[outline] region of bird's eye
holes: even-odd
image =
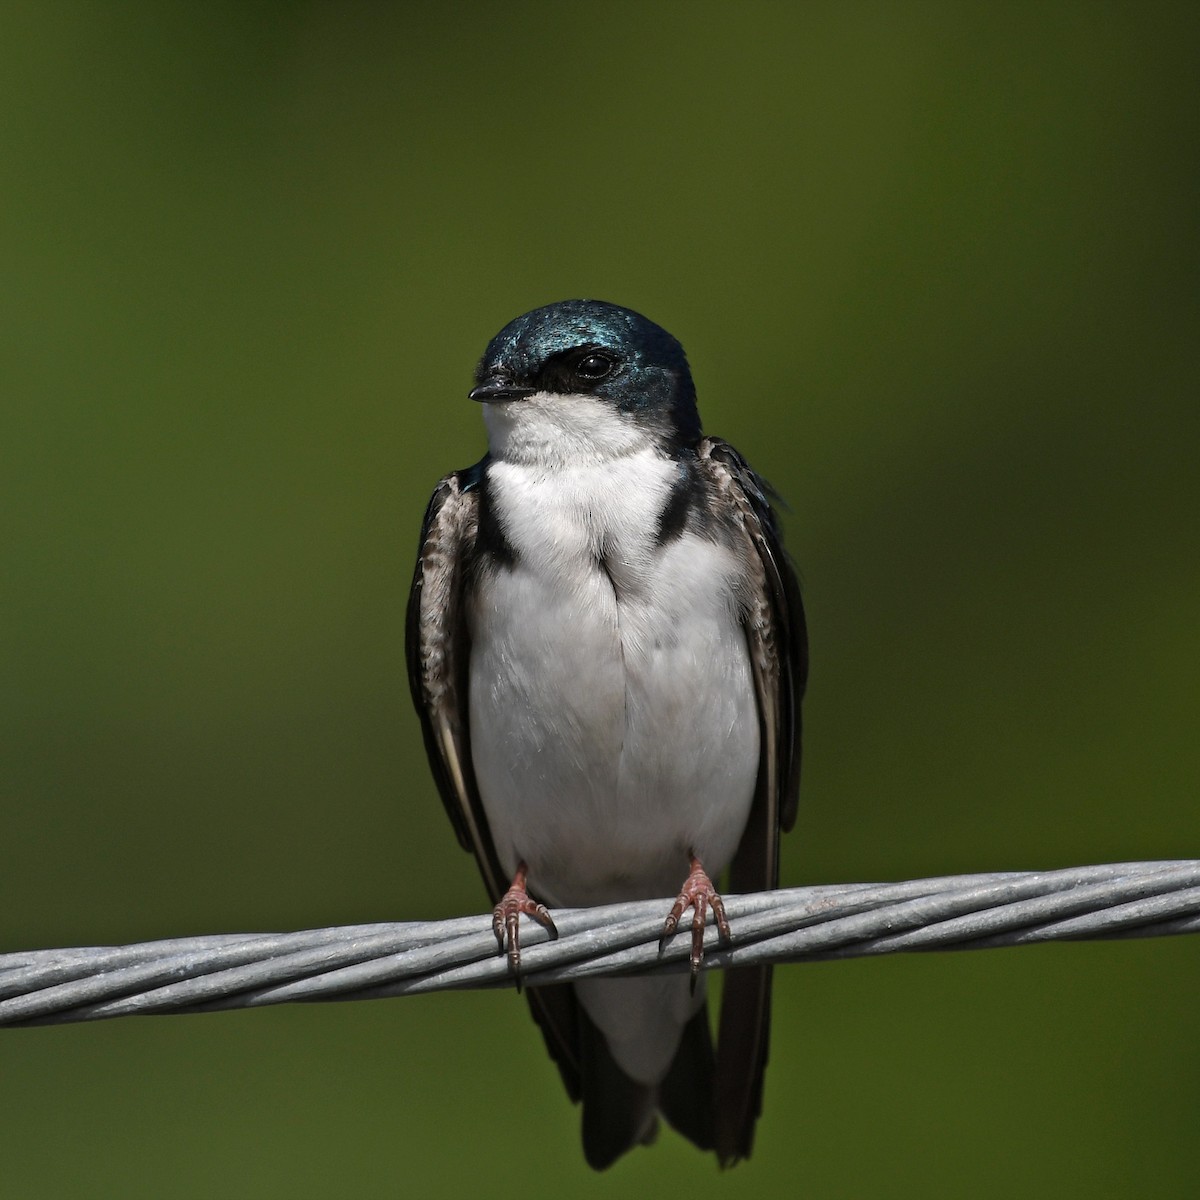
[[[575,370],[577,375],[581,378],[592,382],[600,380],[609,375],[615,366],[614,361],[606,355],[595,353],[590,353],[577,364]]]

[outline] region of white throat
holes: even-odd
[[[651,440],[629,415],[621,413],[612,403],[588,395],[539,392],[525,399],[485,405],[484,416],[492,457],[498,460],[548,468],[602,463],[646,449]]]

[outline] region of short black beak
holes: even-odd
[[[497,376],[486,380],[468,393],[470,399],[486,403],[511,401],[526,398],[534,394],[539,389],[529,386],[519,385],[503,377]]]

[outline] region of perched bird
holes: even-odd
[[[713,883],[728,866],[732,890],[756,891],[777,885],[778,834],[794,822],[800,763],[800,704],[808,661],[801,600],[764,484],[729,443],[702,435],[691,374],[682,347],[669,333],[632,310],[592,300],[569,300],[525,313],[495,335],[479,363],[471,398],[483,403],[489,450],[480,463],[442,478],[426,512],[408,613],[409,676],[433,773],[461,844],[475,854],[492,901],[497,937],[514,973],[520,968],[519,917],[525,913],[555,932],[548,906],[578,907],[679,894],[664,926],[664,941],[692,909],[692,974],[591,980],[529,989],[528,1000],[572,1099],[581,1101],[584,1156],[598,1170],[656,1134],[658,1115],[725,1165],[749,1154],[761,1101],[769,1028],[770,968],[745,968],[728,972],[715,1055],[699,970],[707,908],[728,938],[724,909]]]

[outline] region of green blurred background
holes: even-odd
[[[404,678],[402,614],[422,508],[437,477],[482,453],[480,411],[464,397],[476,357],[497,328],[527,308],[577,294],[619,301],[668,326],[690,350],[707,428],[734,441],[791,502],[787,536],[804,575],[814,654],[802,815],[783,857],[789,884],[1200,855],[1197,394],[1200,9],[1182,4],[445,5],[5,3],[0,10],[3,332],[0,468],[3,842],[0,948],[115,943],[186,933],[273,929],[478,912],[484,903],[472,861],[457,848],[427,772]],[[1197,941],[1182,939],[793,967],[779,971],[773,1060],[755,1158],[726,1175],[671,1134],[599,1178],[584,1168],[572,1109],[520,1000],[477,994],[0,1033],[0,1196],[590,1196],[697,1188],[726,1195],[1182,1197],[1200,1190]]]

